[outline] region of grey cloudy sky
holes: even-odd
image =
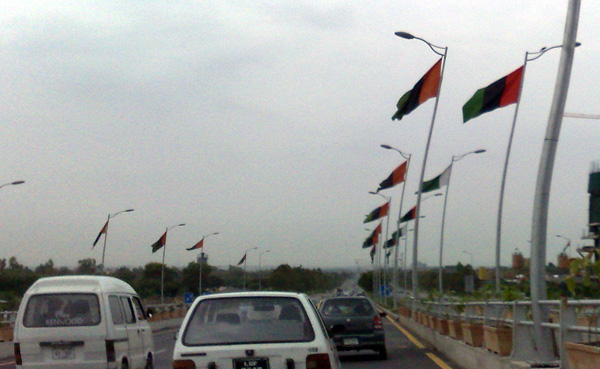
[[[101,258],[101,247],[90,248],[109,213],[136,208],[111,220],[106,255],[106,266],[138,265],[161,260],[161,253],[151,254],[150,247],[169,226],[185,222],[187,226],[170,231],[167,240],[167,264],[184,265],[195,259],[197,253],[184,251],[206,234],[219,231],[205,243],[213,265],[236,264],[248,247],[272,251],[262,257],[265,265],[289,264],[316,267],[368,265],[368,251],[360,248],[366,235],[363,217],[384,201],[368,193],[400,163],[399,154],[378,148],[383,142],[413,154],[404,208],[413,207],[433,99],[397,123],[390,120],[397,101],[438,59],[423,43],[395,38],[394,31],[405,30],[449,49],[426,179],[441,173],[452,156],[483,147],[488,153],[469,157],[455,164],[448,202],[445,243],[446,264],[470,261],[465,251],[475,254],[475,264],[493,265],[498,198],[503,161],[515,105],[500,109],[462,125],[461,107],[474,92],[521,66],[525,52],[562,43],[567,0],[458,1],[111,1],[101,2],[4,0],[0,2],[0,103],[2,183],[23,179],[27,184],[0,189],[0,258],[15,257],[33,267],[51,258],[59,265],[75,265],[80,258]],[[502,261],[506,265],[516,247],[528,254],[535,179],[561,51],[552,51],[528,65],[506,187]],[[599,121],[565,118],[555,166],[549,222],[548,257],[551,262],[565,243],[554,234],[573,238],[576,245],[587,222],[587,179],[591,161],[600,159]],[[566,111],[591,114],[598,113],[599,4],[587,0],[582,6],[578,38],[582,45],[576,53]],[[437,264],[443,197],[423,204],[419,260],[430,265]],[[394,196],[391,221],[396,221],[401,185],[384,193]],[[257,264],[256,250],[248,263]]]

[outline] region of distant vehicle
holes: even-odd
[[[146,321],[147,316],[140,299],[134,289],[128,284],[118,279],[104,276],[64,276],[43,278],[35,282],[24,295],[16,319],[14,333],[14,349],[17,368],[94,369],[102,368],[117,369],[153,369],[153,354],[154,346],[150,324]]]
[[[337,369],[341,367],[334,344],[328,336],[325,328],[315,307],[305,295],[285,292],[249,292],[239,293],[217,294],[199,297],[191,307],[185,317],[177,337],[173,355],[173,369],[218,368],[249,369],[282,369],[286,368]]]
[[[381,317],[385,317],[386,313],[379,313],[369,299],[365,297],[355,296],[351,297],[335,297],[324,300],[320,307],[320,312],[327,329],[335,344],[338,351],[365,350],[373,350],[377,352],[380,359],[387,360],[387,352],[385,344],[385,337]]]

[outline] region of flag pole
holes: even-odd
[[[161,305],[164,305],[164,270],[165,264],[166,244],[166,235],[169,229],[170,228],[166,228],[165,235],[165,243],[163,246],[163,252],[161,270]]]
[[[381,147],[385,149],[390,149],[398,152],[406,161],[406,170],[404,174],[403,185],[399,207],[395,240],[394,263],[392,280],[393,288],[393,305],[394,311],[397,307],[398,299],[398,266],[399,242],[400,238],[402,210],[403,206],[404,197],[406,186],[406,180],[410,166],[410,163],[412,155],[409,153],[404,153],[400,150],[389,145],[381,145]],[[405,265],[406,251],[403,257],[403,263]]]
[[[105,257],[105,253],[107,241],[108,231],[108,227],[111,216],[111,214],[108,214],[108,216],[106,224],[106,229],[104,234],[103,249],[101,263],[101,270],[104,274],[105,267],[104,269]]]
[[[449,192],[451,177],[452,172],[454,163],[460,160],[469,155],[474,154],[479,154],[487,151],[484,149],[477,149],[479,150],[474,150],[461,155],[453,155],[451,161],[449,168],[448,178],[448,182],[446,187],[444,204],[443,209],[442,222],[440,239],[439,262],[439,269],[438,273],[439,285],[439,289],[440,295],[443,295],[443,251],[444,245],[445,223],[446,216],[447,202]]]
[[[448,47],[442,47],[434,45],[423,39],[404,32],[396,32],[395,34],[399,37],[407,39],[417,39],[427,44],[433,52],[442,57],[442,64],[436,97],[431,121],[425,148],[417,195],[414,233],[412,263],[412,284],[413,302],[412,311],[414,316],[419,295],[418,290],[418,239],[421,197],[422,193],[422,186],[424,178],[427,160],[439,102],[439,96],[441,91],[447,55],[448,51]]]

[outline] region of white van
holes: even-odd
[[[55,368],[124,369],[153,368],[153,354],[154,346],[151,329],[146,319],[147,315],[135,290],[128,284],[116,278],[103,276],[62,276],[41,278],[30,287],[24,296],[18,311],[14,332],[15,360],[18,368]]]

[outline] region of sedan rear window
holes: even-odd
[[[321,310],[324,315],[329,316],[369,316],[374,314],[373,308],[370,302],[364,298],[338,298],[334,299],[326,300]]]
[[[91,326],[98,325],[101,320],[98,297],[94,294],[72,293],[65,294],[41,294],[31,296],[27,303],[25,311],[23,323],[25,327],[33,328],[56,327]]]
[[[233,297],[231,298],[218,298],[201,301],[196,307],[191,316],[182,338],[183,344],[187,346],[212,345],[226,345],[248,343],[308,342],[314,340],[315,334],[301,302],[297,298],[277,297]]]

